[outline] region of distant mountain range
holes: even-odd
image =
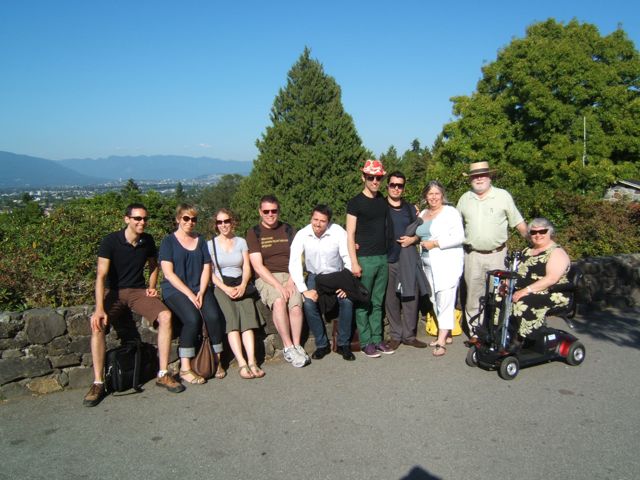
[[[0,151],[0,187],[8,188],[19,187],[52,187],[76,185],[80,186],[95,185],[132,178],[136,180],[187,180],[209,175],[238,174],[245,175],[251,172],[252,162],[244,161],[228,161],[212,158],[165,155],[143,156],[113,156],[97,159],[71,159],[56,161],[35,157]]]

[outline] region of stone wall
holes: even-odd
[[[43,394],[69,388],[85,388],[93,381],[90,341],[91,336],[89,318],[93,309],[92,305],[54,309],[36,309],[18,313],[0,313],[0,400],[27,394]],[[609,306],[620,308],[640,305],[640,254],[614,256],[583,259],[577,262],[585,275],[580,295],[581,305],[603,309]],[[271,358],[283,346],[271,322],[267,317],[266,333],[260,337],[259,348],[261,355]],[[143,341],[155,344],[157,335],[144,318],[134,315],[136,328],[132,333],[138,333]],[[107,337],[107,348],[113,348],[121,343],[113,329]],[[174,339],[171,362],[176,362],[177,345]],[[263,315],[268,316],[268,310],[261,308]]]

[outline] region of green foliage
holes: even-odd
[[[32,207],[31,203],[10,213],[0,214],[0,249],[3,253],[0,257],[0,310],[93,303],[93,294],[97,248],[102,237],[111,232],[123,228],[124,208],[134,199],[146,205],[152,218],[147,230],[158,242],[169,232],[175,228],[173,221],[175,201],[163,199],[156,191],[143,194],[130,192],[109,193],[89,199],[79,199],[66,202],[56,208],[47,216]]]
[[[257,222],[259,198],[266,194],[274,194],[280,199],[283,215],[283,219],[297,226],[305,224],[314,205],[318,203],[328,203],[334,210],[338,221],[343,220],[347,200],[361,189],[358,168],[366,153],[350,115],[345,112],[341,100],[341,91],[336,81],[325,73],[319,61],[310,58],[310,51],[307,47],[288,73],[286,88],[281,88],[275,99],[270,116],[272,124],[256,143],[260,151],[250,175],[242,181],[233,202],[233,208],[242,218],[241,230]]]
[[[529,26],[525,38],[514,40],[499,52],[497,59],[482,68],[483,76],[472,96],[453,97],[453,112],[459,118],[443,127],[443,136],[434,153],[435,159],[448,166],[484,159],[502,170],[508,165],[520,170],[529,186],[542,184],[553,190],[560,189],[601,194],[617,177],[638,178],[640,171],[638,160],[640,153],[640,57],[633,44],[621,29],[603,38],[595,26],[572,21],[565,25],[552,19]],[[583,166],[583,122],[587,122],[587,166]]]
[[[198,195],[196,202],[199,208],[199,216],[203,219],[198,228],[207,230],[201,232],[204,233],[213,232],[214,230],[211,224],[212,217],[219,208],[230,208],[235,194],[243,178],[240,174],[228,174],[221,177],[219,181],[214,185],[204,188]]]

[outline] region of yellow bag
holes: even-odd
[[[435,314],[432,310],[427,313],[426,318],[426,331],[427,335],[433,336],[437,336],[438,332],[437,319]],[[462,334],[462,329],[460,324],[462,317],[462,311],[456,308],[454,312],[454,327],[451,333],[452,336],[457,336]]]

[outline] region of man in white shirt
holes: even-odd
[[[351,270],[351,263],[348,251],[346,231],[340,226],[331,222],[332,210],[326,205],[317,205],[313,210],[310,224],[297,232],[291,245],[289,265],[289,272],[296,286],[304,298],[303,308],[309,327],[315,338],[316,350],[312,355],[312,359],[321,359],[331,351],[323,320],[318,305],[318,294],[315,288],[317,275],[339,272],[346,268]],[[337,341],[337,350],[345,360],[356,360],[350,349],[350,342],[353,314],[353,304],[342,290],[337,290],[339,310],[339,331]],[[308,275],[305,281],[302,263],[302,254]]]

